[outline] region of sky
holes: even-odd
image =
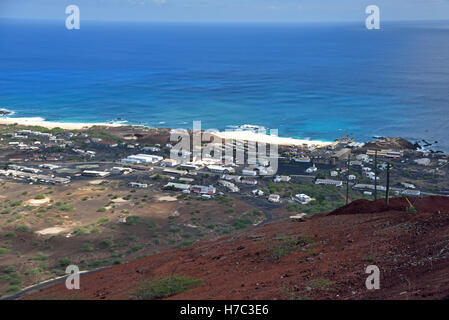
[[[193,22],[335,22],[364,21],[366,17],[365,8],[369,5],[377,5],[380,9],[381,19],[385,21],[424,20],[449,20],[449,0],[305,0],[0,0],[0,18],[47,19],[57,19],[66,20],[65,8],[69,5],[77,5],[80,9],[81,19],[105,21],[152,21]]]

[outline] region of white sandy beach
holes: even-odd
[[[113,123],[109,124],[110,123],[73,123],[57,122],[47,121],[44,119],[38,117],[24,118],[26,117],[20,118],[4,118],[0,118],[0,124],[10,125],[12,124],[16,124],[28,126],[40,126],[45,127],[51,129],[56,127],[68,130],[74,130],[87,129],[93,126],[99,126],[118,127],[124,124]]]
[[[227,131],[223,132],[215,132],[211,133],[211,134],[223,139],[233,139],[243,141],[252,141],[256,142],[276,145],[287,146],[301,146],[306,145],[310,147],[312,146],[319,147],[323,147],[327,146],[331,144],[331,142],[305,140],[290,138],[280,137],[272,135],[268,135],[260,133],[256,133],[252,131]]]
[[[318,147],[324,147],[330,145],[331,142],[312,140],[298,139],[282,137],[260,133],[256,133],[252,131],[242,130],[238,130],[234,131],[230,131],[212,132],[211,134],[223,139],[233,139],[243,141],[252,141],[260,143],[273,144],[284,146],[302,146],[304,145]],[[13,124],[17,124],[27,126],[42,126],[50,129],[58,127],[67,130],[76,130],[87,129],[94,126],[118,127],[130,124],[110,123],[72,123],[48,121],[42,118],[36,117],[29,117],[31,118],[22,117],[14,118],[0,117],[0,124],[10,125]]]

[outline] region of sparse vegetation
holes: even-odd
[[[130,225],[134,225],[140,222],[140,217],[136,216],[128,216],[126,219],[125,224]]]
[[[24,225],[21,225],[17,226],[15,230],[19,232],[23,232],[30,233],[31,231],[31,230],[28,226]]]
[[[157,299],[169,297],[191,289],[197,286],[202,281],[185,276],[180,276],[174,275],[163,278],[156,278],[144,281],[140,285],[132,294],[134,296],[138,299],[142,300]]]
[[[336,288],[334,284],[330,280],[321,277],[321,278],[314,279],[309,282],[308,285],[310,288],[318,290],[327,291],[332,291],[336,290]]]
[[[274,259],[278,260],[284,256],[288,255],[293,252],[298,251],[310,244],[314,242],[311,238],[307,236],[297,237],[289,237],[285,236],[287,237],[283,237],[269,249],[270,255]]]

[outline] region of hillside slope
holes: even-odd
[[[172,297],[170,299],[440,299],[449,297],[449,198],[443,197],[412,198],[417,214],[406,213],[407,201],[403,198],[393,199],[388,207],[380,200],[373,202],[358,200],[329,214],[325,213],[319,214],[301,223],[284,220],[269,224],[237,237],[230,237],[152,256],[81,277],[81,290],[66,290],[63,282],[25,297],[31,299],[75,298],[80,299],[133,299],[133,291],[143,279],[172,275],[184,275],[203,280],[197,287]],[[365,267],[375,264],[381,271],[380,290],[368,291],[365,286]]]

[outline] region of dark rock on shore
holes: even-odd
[[[0,116],[8,116],[12,114],[14,112],[4,109],[0,109]]]
[[[384,138],[369,142],[364,145],[368,148],[386,149],[399,150],[416,150],[419,146],[418,144],[414,144],[403,138],[399,137],[387,137],[385,138]]]

